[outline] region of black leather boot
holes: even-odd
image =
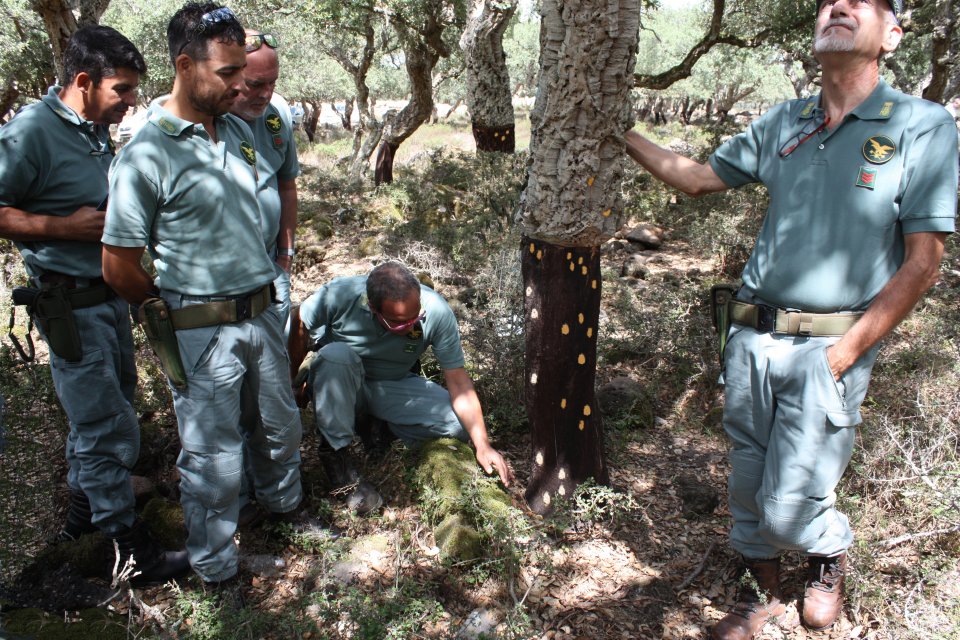
[[[320,458],[331,486],[331,494],[339,496],[345,496],[348,508],[359,514],[366,514],[380,508],[383,503],[382,498],[373,485],[363,479],[355,467],[346,447],[334,451],[325,441],[320,450]]]
[[[92,512],[88,498],[83,491],[70,489],[68,510],[65,523],[52,542],[59,543],[74,541],[87,534],[97,532],[97,528],[92,522]]]
[[[131,586],[140,587],[164,583],[170,580],[185,576],[191,570],[186,551],[163,551],[152,536],[144,523],[138,519],[131,528],[125,527],[110,536],[116,542],[120,556],[120,568],[132,556],[134,560],[136,575],[130,579]]]

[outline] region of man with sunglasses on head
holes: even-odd
[[[0,236],[13,240],[21,253],[33,286],[28,307],[50,348],[50,364],[55,390],[70,424],[66,448],[70,501],[66,522],[56,538],[63,543],[98,530],[117,542],[123,556],[135,555],[139,574],[131,580],[135,586],[165,581],[187,572],[186,554],[161,551],[136,515],[130,472],[139,457],[139,424],[132,404],[137,380],[128,306],[103,282],[100,255],[108,187],[107,172],[115,151],[108,127],[121,121],[128,108],[135,105],[140,78],[147,71],[143,56],[125,36],[106,26],[88,26],[74,32],[64,52],[63,86],[53,86],[40,102],[25,108],[0,130]]]
[[[803,624],[815,630],[832,626],[842,609],[844,582],[853,535],[847,517],[836,509],[835,489],[851,457],[863,400],[881,339],[893,330],[937,279],[946,236],[954,230],[958,178],[954,125],[943,107],[893,90],[879,75],[880,59],[897,48],[902,35],[899,0],[818,0],[813,49],[822,69],[822,92],[816,97],[779,104],[716,150],[704,165],[659,147],[631,131],[626,136],[628,154],[659,179],[694,196],[761,181],[769,190],[770,202],[760,234],[742,275],[743,284],[732,301],[718,295],[718,316],[731,318],[724,359],[725,403],[723,425],[732,442],[729,506],[734,520],[729,539],[753,578],[741,581],[736,606],[710,631],[716,640],[751,639],[768,621],[786,612],[780,589],[780,554],[786,550],[799,551],[807,556],[806,582],[802,605]]]
[[[111,197],[104,230],[104,276],[117,292],[134,305],[171,382],[181,444],[178,466],[190,564],[207,584],[237,595],[238,551],[233,539],[238,520],[244,441],[258,501],[279,521],[293,521],[302,496],[299,466],[300,418],[291,390],[280,320],[271,287],[277,271],[264,246],[258,200],[257,159],[249,126],[228,113],[243,87],[246,58],[244,29],[230,9],[214,4],[188,3],[173,16],[166,31],[176,78],[169,99],[151,105],[147,124],[119,154],[110,172]],[[261,419],[251,430],[240,427],[240,389],[255,396]],[[145,247],[149,249],[157,272],[156,284],[140,265]]]
[[[361,514],[380,508],[382,499],[371,484],[362,480],[346,450],[356,434],[356,416],[368,416],[385,422],[392,433],[411,446],[432,438],[451,437],[474,443],[478,463],[488,474],[496,471],[504,485],[509,485],[513,474],[502,457],[489,443],[480,403],[466,369],[456,318],[443,297],[423,284],[403,265],[390,261],[374,268],[367,276],[336,278],[308,298],[292,313],[290,343],[291,366],[298,369],[309,349],[319,349],[309,363],[309,375],[297,392],[302,396],[312,391],[317,429],[322,438],[322,460],[335,493],[348,493],[347,506]],[[431,347],[445,378],[446,389],[411,371],[427,348]]]

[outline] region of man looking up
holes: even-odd
[[[310,364],[308,384],[313,396],[317,428],[323,439],[322,460],[334,490],[350,488],[347,505],[361,514],[378,508],[383,502],[373,486],[361,479],[346,450],[355,435],[355,416],[365,414],[387,422],[391,432],[409,444],[445,436],[473,442],[478,462],[488,474],[495,471],[506,486],[512,481],[512,473],[501,455],[490,445],[479,400],[466,369],[455,316],[445,300],[430,288],[423,286],[409,270],[395,261],[378,265],[368,276],[336,278],[308,298],[291,316],[291,364],[298,367],[310,346],[320,348]],[[428,347],[432,347],[445,378],[446,389],[410,371]]]
[[[92,26],[76,30],[65,49],[63,86],[52,86],[41,102],[28,106],[0,130],[0,236],[14,241],[22,256],[33,286],[41,291],[31,311],[50,349],[50,365],[56,392],[70,424],[66,447],[70,507],[58,539],[65,542],[98,529],[116,541],[124,555],[134,554],[140,574],[131,581],[136,585],[165,581],[188,570],[185,553],[163,553],[135,517],[130,471],[139,456],[139,427],[132,403],[137,381],[128,307],[103,281],[100,256],[107,192],[107,171],[115,153],[108,127],[121,121],[128,108],[135,105],[140,76],[146,72],[145,60],[129,40],[110,27]]]
[[[954,230],[958,180],[954,125],[943,107],[895,91],[879,77],[879,59],[897,49],[902,33],[895,14],[901,7],[897,0],[820,0],[816,17],[814,52],[823,69],[821,95],[778,105],[722,146],[702,165],[657,146],[635,133],[627,133],[628,153],[656,177],[694,196],[760,181],[769,189],[770,203],[760,234],[742,275],[743,285],[727,307],[733,322],[725,352],[726,399],[723,422],[731,441],[729,499],[733,522],[730,539],[762,593],[743,580],[736,607],[712,629],[712,638],[725,640],[753,638],[769,619],[784,613],[779,580],[780,554],[793,549],[808,556],[802,622],[813,630],[832,626],[842,609],[843,587],[853,535],[847,517],[836,509],[835,489],[851,457],[863,400],[880,341],[906,316],[925,291],[937,281],[945,236]]]
[[[120,295],[140,308],[139,315],[156,334],[156,349],[171,382],[181,444],[178,466],[191,565],[205,582],[235,594],[238,554],[233,538],[237,523],[242,470],[242,445],[246,439],[257,500],[280,520],[292,516],[302,497],[299,467],[300,418],[291,392],[281,325],[270,289],[277,272],[264,247],[257,195],[256,154],[249,126],[228,113],[243,86],[245,32],[233,12],[214,3],[188,3],[173,16],[166,31],[176,78],[169,100],[151,105],[147,124],[122,151],[111,169],[111,197],[104,230],[104,276]],[[253,432],[243,433],[239,421],[241,387],[254,395],[262,415]],[[157,273],[156,285],[140,264],[145,247],[149,248]]]

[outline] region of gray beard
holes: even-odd
[[[813,47],[814,53],[836,53],[853,51],[854,46],[854,38],[845,38],[834,35],[816,37]]]

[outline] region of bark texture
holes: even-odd
[[[960,64],[957,59],[960,55],[960,34],[956,33],[960,22],[960,3],[955,0],[936,0],[934,14],[932,39],[931,72],[929,84],[923,89],[922,98],[941,103],[947,98],[960,86]]]
[[[460,40],[460,46],[464,54],[467,85],[467,105],[470,112],[477,149],[483,151],[499,151],[509,153],[514,152],[514,116],[510,80],[503,48],[503,35],[517,7],[517,0],[473,0],[465,29]]]
[[[439,15],[428,14],[422,29],[414,29],[402,22],[394,22],[395,27],[405,54],[405,66],[410,84],[410,100],[402,110],[388,112],[383,118],[380,148],[378,155],[375,183],[392,182],[393,157],[397,149],[420,125],[429,120],[433,109],[433,70],[441,56],[449,56],[449,51],[442,39],[442,33],[445,26],[439,19]]]
[[[31,6],[43,20],[52,48],[53,59],[58,78],[62,78],[63,72],[63,54],[70,37],[79,27],[69,2],[62,0],[33,0]]]
[[[524,494],[528,505],[538,513],[550,513],[558,498],[571,497],[577,485],[590,477],[602,485],[610,482],[604,454],[602,421],[595,398],[596,352],[601,290],[599,246],[565,247],[524,237],[521,249],[522,273],[526,291],[525,300],[525,396],[526,408],[533,430],[533,468]]]
[[[531,508],[543,514],[552,509],[558,496],[570,495],[578,484],[590,477],[603,484],[609,480],[603,452],[602,425],[595,401],[596,349],[601,287],[599,246],[619,228],[622,215],[621,186],[625,154],[622,134],[632,126],[630,98],[639,25],[639,0],[544,0],[542,7],[540,72],[537,99],[531,115],[531,159],[519,219],[525,238],[522,250],[522,267],[525,292],[526,406],[532,432],[533,471],[525,494]]]

